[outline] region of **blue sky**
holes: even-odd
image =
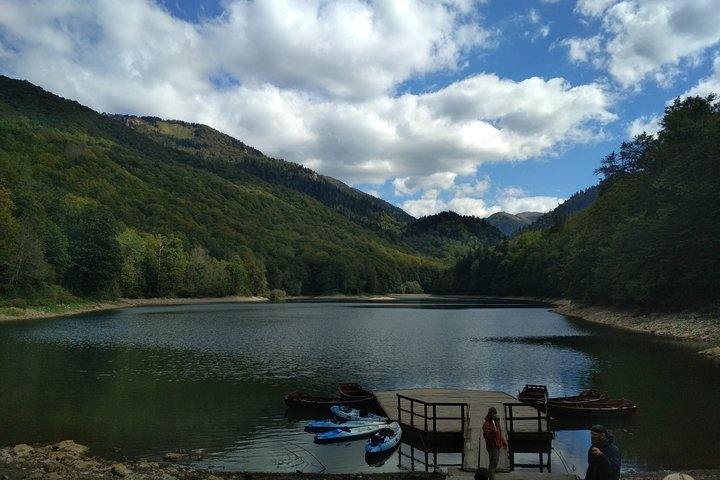
[[[417,217],[447,210],[483,218],[495,212],[546,211],[599,180],[593,173],[603,157],[640,132],[655,133],[666,105],[677,97],[720,92],[720,10],[714,0],[458,0],[452,1],[384,0],[293,1],[205,0],[4,0],[0,5],[0,74],[28,81],[101,112],[147,115],[207,124],[274,157],[296,162],[395,204]]]

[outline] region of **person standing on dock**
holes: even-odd
[[[614,443],[614,438],[603,425],[593,425],[590,432],[591,438],[591,446],[588,452],[588,468],[586,473],[585,480],[618,480],[620,475],[621,461],[621,453],[618,447]]]
[[[482,427],[484,437],[489,458],[488,471],[488,476],[489,480],[495,480],[495,473],[499,460],[501,447],[509,445],[502,434],[500,423],[497,415],[497,411],[495,407],[490,407],[486,416],[485,421]]]

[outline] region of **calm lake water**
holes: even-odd
[[[287,409],[282,398],[289,391],[302,390],[317,394],[334,394],[339,382],[356,381],[375,391],[417,388],[452,388],[500,391],[515,395],[527,383],[547,384],[552,396],[571,395],[587,388],[606,389],[614,396],[630,398],[640,406],[632,419],[606,422],[623,452],[623,470],[718,468],[717,434],[720,430],[720,365],[693,353],[704,345],[676,342],[594,326],[552,313],[549,308],[464,300],[426,298],[391,302],[319,303],[215,304],[134,308],[50,320],[0,323],[0,445],[55,442],[66,438],[90,446],[92,455],[114,458],[160,460],[165,453],[181,449],[194,453],[195,465],[207,468],[254,471],[295,471],[335,473],[421,470],[425,467],[396,453],[380,466],[369,465],[364,459],[364,440],[336,445],[316,445],[302,427],[309,417]],[[558,432],[553,443],[552,471],[585,474],[589,424]],[[460,464],[460,454],[449,453],[431,460],[444,465]]]

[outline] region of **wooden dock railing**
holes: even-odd
[[[544,409],[532,407],[524,403],[503,403],[505,416],[506,429],[509,446],[510,467],[513,471],[515,467],[538,468],[541,473],[545,469],[551,473],[551,458],[553,433],[548,429],[548,415]],[[516,463],[516,455],[521,453],[534,453],[538,455],[538,463]]]
[[[435,402],[427,402],[417,399],[397,394],[397,402],[398,422],[429,433],[458,432],[464,436],[466,432],[469,415],[469,405],[465,403]],[[459,429],[453,427],[459,424]]]

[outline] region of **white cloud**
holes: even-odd
[[[310,1],[257,2],[237,0],[228,3],[227,14],[214,23],[205,25],[206,48],[215,64],[226,66],[230,74],[244,84],[262,84],[268,82],[321,93],[338,99],[361,100],[392,92],[397,84],[414,74],[423,74],[443,69],[456,69],[463,52],[472,47],[482,47],[489,37],[486,31],[467,20],[468,6],[463,3],[408,1],[398,2],[345,0],[336,2]]]
[[[497,200],[501,211],[515,214],[523,212],[547,212],[555,208],[566,199],[547,196],[528,196],[527,192],[516,188],[506,188],[500,195]]]
[[[602,19],[601,41],[595,36],[584,39],[575,38],[565,40],[564,44],[569,47],[571,59],[575,61],[592,61],[597,65],[602,64],[617,82],[624,87],[632,87],[649,78],[664,87],[673,83],[685,64],[692,64],[711,47],[716,46],[720,40],[720,9],[713,0],[688,0],[681,2],[674,0],[579,0],[575,11],[592,18]]]
[[[713,63],[713,68],[711,74],[708,76],[699,80],[697,84],[682,95],[681,97],[695,96],[706,97],[712,93],[720,95],[720,54],[716,54]]]
[[[627,129],[628,138],[634,138],[638,135],[645,133],[653,135],[661,129],[660,123],[663,117],[659,115],[653,115],[651,116],[646,116],[640,117],[631,122]]]
[[[572,38],[563,40],[561,43],[569,48],[569,56],[571,61],[585,63],[596,57],[601,51],[601,38],[597,36],[586,38]]]
[[[494,199],[489,202],[484,198],[489,192],[491,185],[489,177],[485,176],[482,180],[472,184],[453,185],[447,189],[431,189],[425,190],[421,197],[403,202],[402,208],[413,216],[418,217],[429,215],[437,212],[450,210],[462,215],[484,218],[501,211],[515,214],[528,211],[539,212],[547,212],[558,206],[564,199],[547,196],[530,196],[525,190],[510,187],[501,190]]]
[[[578,0],[575,10],[584,15],[591,16],[601,16],[605,11],[608,8],[618,0]]]

